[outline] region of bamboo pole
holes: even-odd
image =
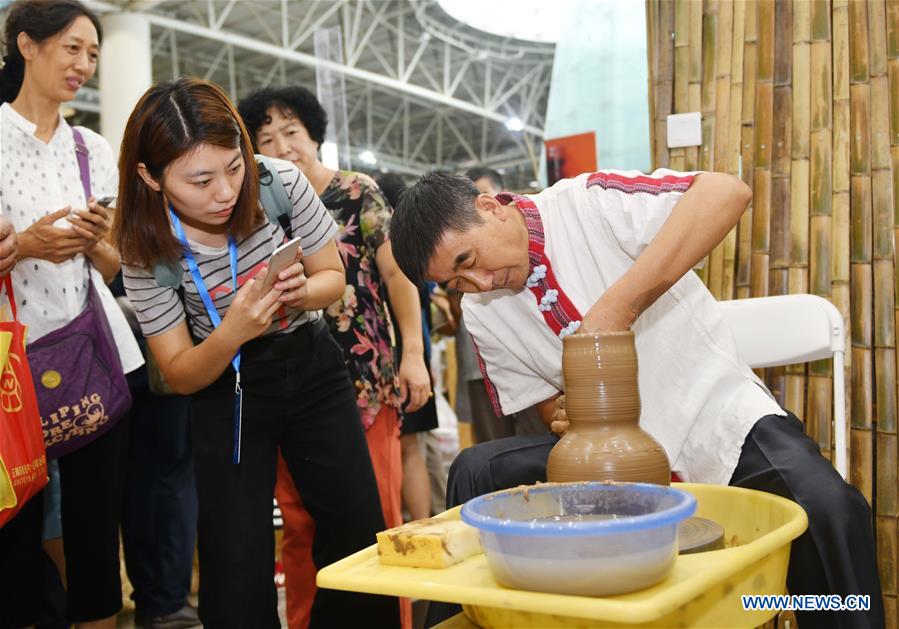
[[[869,72],[870,76],[883,76],[886,72],[887,53],[886,30],[886,11],[884,0],[866,0],[865,4],[868,12],[868,32]]]
[[[878,76],[872,76],[870,82],[870,113],[871,169],[890,169],[890,105],[889,82],[888,78],[885,74]]]
[[[867,2],[859,2],[853,1],[848,3],[848,12],[850,33],[849,44],[850,82],[865,82],[869,79],[868,60],[868,43]]]
[[[873,451],[872,431],[868,429],[852,428],[850,432],[850,445],[852,455],[850,459],[850,481],[863,495],[869,503],[873,503]]]

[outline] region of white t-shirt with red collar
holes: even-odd
[[[695,176],[661,169],[648,176],[635,172],[603,171],[562,181],[536,195],[525,197],[500,196],[501,202],[516,201],[529,229],[531,272],[527,288],[466,295],[462,302],[465,320],[478,349],[486,383],[499,413],[510,414],[552,397],[564,389],[562,374],[562,337],[576,330],[581,317],[633,263],[655,236]],[[664,446],[674,471],[685,481],[727,484],[737,464],[746,435],[759,418],[771,414],[786,415],[748,366],[738,358],[735,342],[714,298],[696,275],[690,272],[659,298],[633,325],[639,362],[639,384],[642,406],[640,424]]]

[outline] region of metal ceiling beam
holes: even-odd
[[[311,54],[290,50],[235,33],[217,30],[198,24],[183,21],[152,13],[144,13],[150,23],[159,27],[188,34],[277,58],[312,67],[321,66],[349,77],[385,87],[439,104],[445,105],[499,122],[505,122],[507,116],[472,103],[412,84],[373,72],[318,58]],[[99,12],[113,12],[122,10],[120,6],[99,0],[86,0],[86,5]],[[543,130],[531,125],[526,125],[525,130],[535,136],[543,138]]]

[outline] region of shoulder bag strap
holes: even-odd
[[[91,195],[91,183],[89,165],[89,151],[86,146],[83,136],[77,128],[72,127],[73,137],[74,137],[76,158],[78,163],[81,181],[85,197],[85,202],[87,202]]]

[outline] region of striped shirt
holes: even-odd
[[[148,337],[158,335],[175,328],[187,317],[193,336],[202,340],[208,337],[214,329],[189,270],[186,258],[181,258],[184,301],[180,299],[176,289],[159,285],[150,269],[123,264],[123,275],[126,292],[135,310],[143,333]],[[291,222],[294,237],[300,237],[303,255],[311,255],[328,243],[336,234],[337,226],[303,174],[290,162],[272,159],[293,207]],[[207,289],[222,319],[233,299],[229,252],[227,247],[215,248],[188,241]],[[266,221],[254,232],[238,242],[238,284],[242,285],[257,274],[267,263],[272,252],[287,238],[281,227]],[[322,311],[300,311],[284,306],[277,311],[265,335],[291,331],[308,322],[318,320]]]

